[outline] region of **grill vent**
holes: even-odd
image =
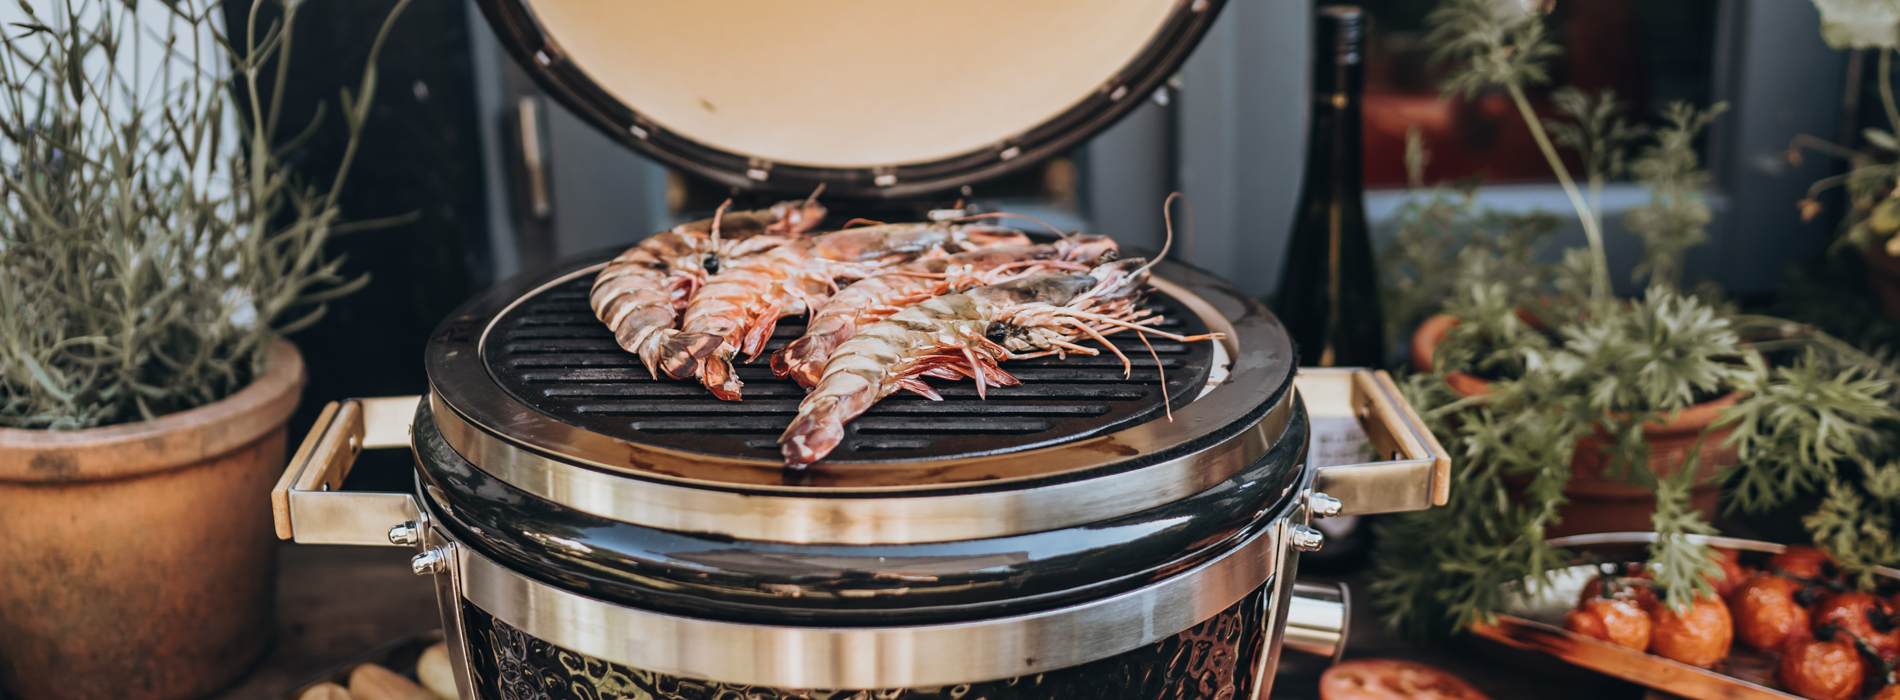
[[[738,367],[746,401],[722,402],[696,383],[651,378],[635,356],[620,350],[586,304],[591,276],[584,276],[531,297],[502,316],[486,338],[483,351],[490,373],[516,398],[559,420],[616,438],[706,454],[776,460],[776,438],[792,418],[805,392],[792,381],[774,378],[766,364],[767,356],[804,332],[799,318],[780,325],[759,362]],[[1038,359],[1005,365],[1024,385],[988,389],[988,401],[978,399],[972,383],[927,380],[945,399],[939,403],[903,391],[888,398],[847,426],[847,436],[828,462],[877,462],[971,456],[1039,447],[1098,434],[1162,416],[1163,406],[1155,355],[1175,406],[1181,406],[1205,384],[1213,357],[1211,343],[1186,344],[1151,339],[1155,356],[1131,333],[1109,337],[1133,362],[1133,372],[1124,380],[1121,362],[1111,354]],[[1156,327],[1185,335],[1208,332],[1199,318],[1181,314],[1166,296],[1157,293],[1149,304],[1166,319]]]

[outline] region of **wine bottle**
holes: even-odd
[[[1361,101],[1365,20],[1363,11],[1356,6],[1330,5],[1319,8],[1315,25],[1310,131],[1303,183],[1275,305],[1279,317],[1297,346],[1301,366],[1381,366],[1387,359],[1377,280],[1363,199]]]

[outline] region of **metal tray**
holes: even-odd
[[[309,689],[322,683],[329,682],[347,687],[350,675],[358,666],[368,663],[376,663],[420,684],[415,674],[415,667],[421,653],[429,647],[445,639],[443,630],[436,630],[429,633],[400,638],[390,641],[310,677],[294,687],[274,696],[275,700],[296,700]]]
[[[1471,632],[1512,648],[1548,656],[1564,662],[1694,700],[1801,700],[1798,696],[1778,690],[1775,675],[1778,656],[1758,652],[1736,643],[1721,671],[1698,668],[1564,630],[1560,624],[1565,611],[1569,609],[1596,570],[1588,565],[1577,565],[1554,574],[1552,586],[1539,598],[1514,597],[1494,625],[1473,625]],[[1550,540],[1550,544],[1575,551],[1614,554],[1632,559],[1641,558],[1642,548],[1655,540],[1653,531],[1578,535]],[[1786,545],[1726,537],[1692,537],[1705,544],[1739,550],[1780,553]],[[1900,570],[1877,569],[1880,576],[1900,579]]]

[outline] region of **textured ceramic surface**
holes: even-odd
[[[658,674],[581,655],[537,639],[469,604],[463,606],[474,678],[481,700],[595,700],[625,697],[658,700],[940,700],[984,698],[990,700],[1227,700],[1251,698],[1255,680],[1253,675],[1267,643],[1263,606],[1264,586],[1226,610],[1177,635],[1123,654],[1078,666],[1030,676],[944,687],[871,689],[796,689],[738,685]]]

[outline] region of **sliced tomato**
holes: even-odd
[[[1320,682],[1320,700],[1490,700],[1486,696],[1460,677],[1427,664],[1391,659],[1359,659],[1340,663],[1325,671]]]

